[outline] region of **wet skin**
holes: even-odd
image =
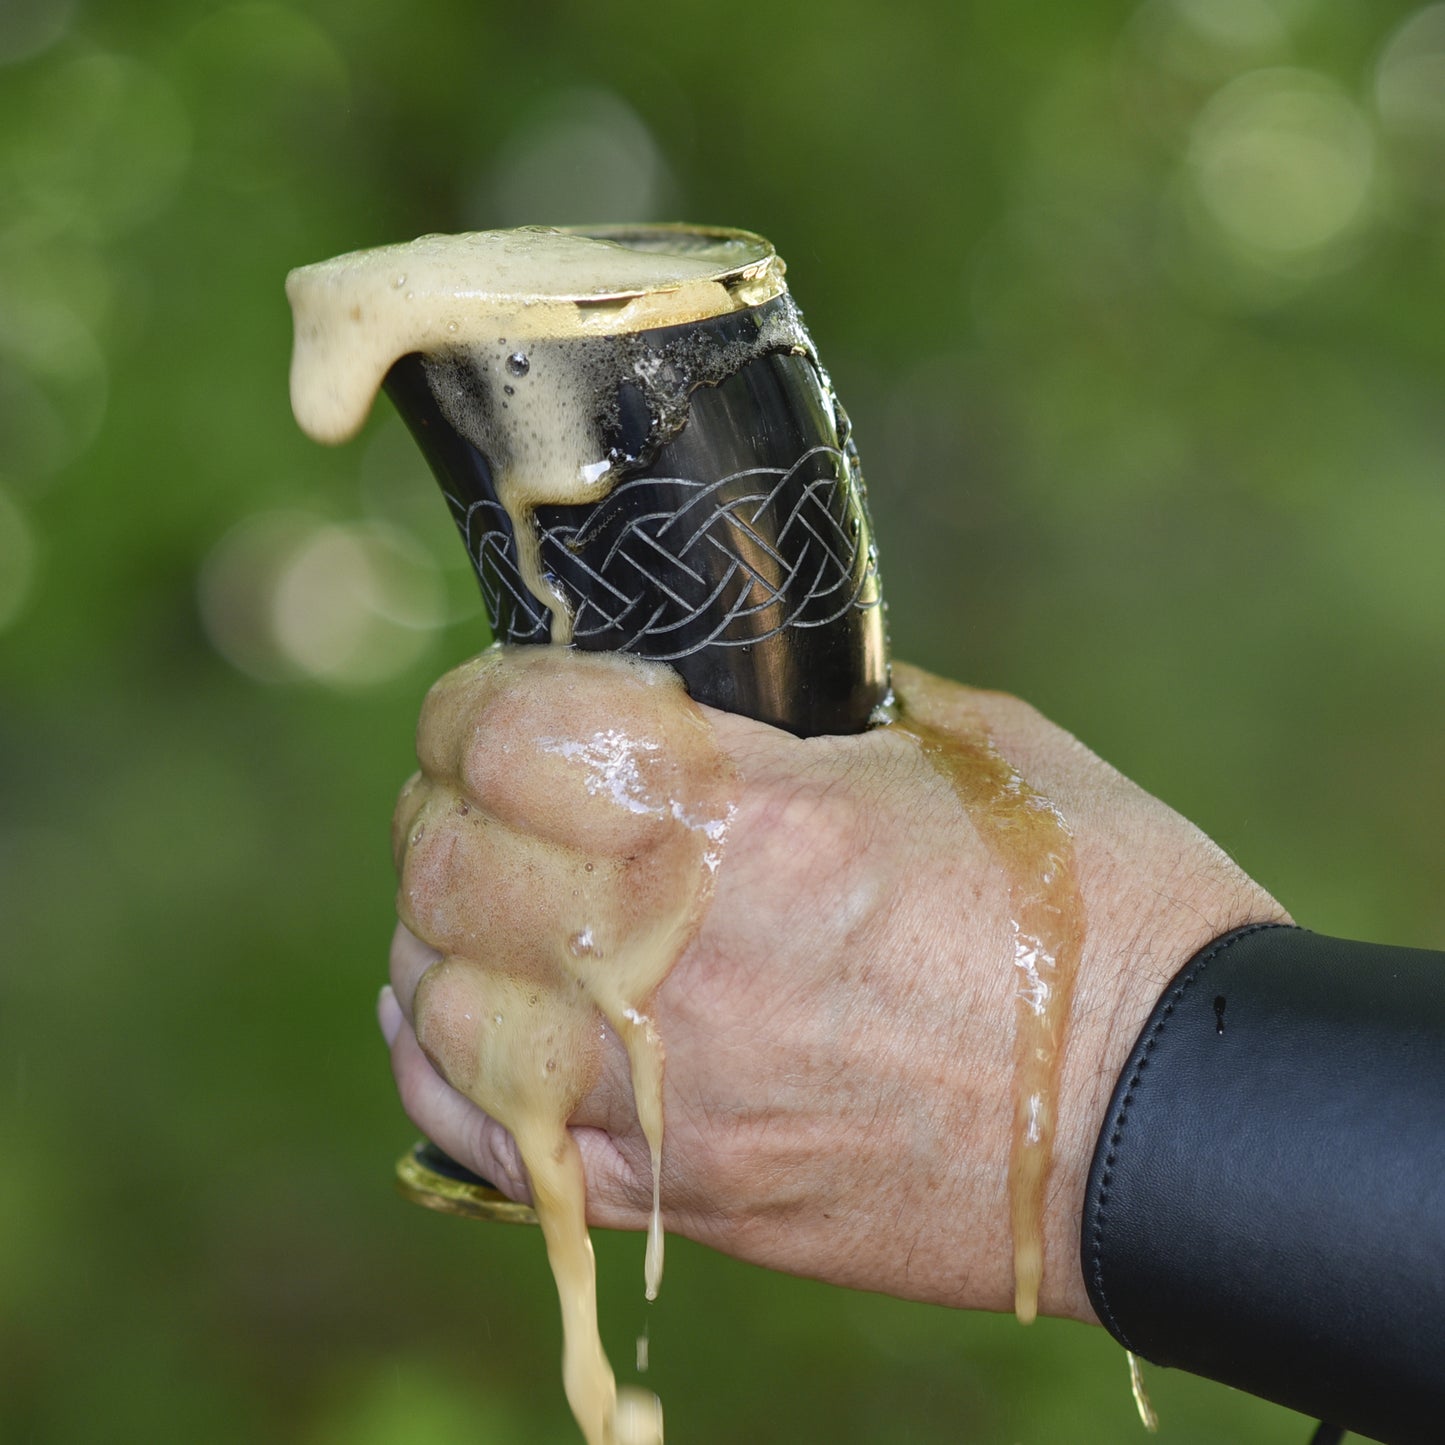
[[[891,727],[854,737],[801,740],[749,720],[703,709],[710,742],[678,753],[676,787],[700,788],[721,769],[736,776],[723,856],[697,930],[647,1003],[667,1051],[661,1195],[666,1227],[745,1260],[850,1286],[969,1308],[1008,1309],[1014,1303],[1008,1195],[1017,982],[1009,876],[957,793],[911,736]],[[1089,926],[1081,952],[1062,1061],[1054,1164],[1044,1204],[1042,1312],[1092,1321],[1078,1262],[1078,1227],[1089,1155],[1117,1072],[1162,985],[1206,941],[1242,923],[1286,915],[1200,831],[1017,699],[961,687],[899,664],[894,680],[911,716],[941,733],[983,730],[1000,757],[1058,810],[1072,836],[1074,874]],[[649,818],[623,809],[590,809],[559,786],[558,757],[538,740],[600,733],[654,728],[666,742],[671,715],[634,716],[603,670],[565,668],[524,679],[505,665],[494,670],[472,727],[480,766],[469,782],[477,803],[498,821],[496,871],[476,878],[477,958],[497,957],[492,942],[545,930],[555,909],[555,883],[505,863],[541,845],[632,851],[648,847]],[[530,1189],[511,1135],[439,1076],[414,1032],[416,987],[440,954],[400,925],[392,946],[392,988],[380,1006],[403,1103],[415,1123],[455,1157],[521,1199]],[[587,1220],[608,1227],[645,1229],[652,1205],[650,1150],[637,1120],[628,1056],[615,1030],[601,1024],[570,1119],[587,1182]],[[434,1059],[451,1068],[433,1040],[460,1025],[444,1006],[422,1021]]]

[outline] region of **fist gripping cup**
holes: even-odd
[[[888,693],[888,668],[877,563],[859,464],[846,418],[783,280],[784,265],[767,242],[746,232],[677,226],[474,233],[357,253],[293,272],[287,286],[298,322],[291,394],[301,426],[320,440],[341,441],[357,429],[383,383],[434,471],[475,568],[497,641],[621,652],[674,667],[695,700],[808,735],[862,731]]]
[[[479,943],[495,920],[468,852],[510,827],[471,795],[454,736],[419,748],[423,769],[404,789],[397,817],[402,919],[444,955],[417,987],[416,1035],[425,1050],[431,998],[458,999],[447,1057],[427,1051],[442,1074],[510,1130],[531,1178],[537,1211],[515,1204],[425,1142],[397,1166],[402,1189],[420,1204],[475,1217],[540,1222],[563,1302],[565,1389],[589,1445],[661,1445],[661,1411],[654,1395],[617,1387],[598,1338],[583,1168],[567,1130],[602,1016],[628,1052],[639,1122],[652,1151],[653,1203],[646,1261],[649,1299],[661,1275],[662,1052],[650,1001],[701,920],[729,816],[720,754],[711,784],[650,790],[682,749],[712,747],[699,702],[807,735],[862,732],[889,702],[888,664],[875,548],[850,427],[783,281],[783,264],[765,240],[741,231],[659,226],[474,233],[361,252],[293,272],[286,286],[297,320],[291,396],[300,425],[317,440],[340,443],[355,433],[384,385],[433,469],[477,574],[496,641],[519,651],[492,651],[450,672],[429,695],[431,715],[463,720],[466,746],[491,747],[467,710],[498,675],[545,671],[565,661],[546,647],[626,655],[652,668],[597,656],[567,665],[605,672],[614,713],[649,691],[664,742],[630,742],[625,730],[529,742],[569,759],[603,748],[628,777],[624,811],[654,818],[650,846],[592,867],[546,897],[546,940],[500,959]],[[600,791],[590,775],[566,815],[570,834]],[[631,919],[637,896],[657,918]],[[667,877],[645,873],[665,852]]]
[[[354,436],[384,386],[430,464],[473,564],[497,642],[613,651],[672,666],[694,700],[807,735],[862,732],[889,698],[887,650],[876,551],[851,427],[784,282],[784,263],[763,237],[732,229],[657,225],[469,233],[356,252],[291,272],[286,284],[296,321],[290,392],[297,420],[313,439],[336,444]],[[398,1164],[401,1187],[421,1204],[500,1221],[534,1218],[426,1142]]]

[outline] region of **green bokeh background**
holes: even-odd
[[[536,1234],[433,1217],[394,1198],[390,1163],[409,1138],[371,1016],[392,919],[387,824],[427,682],[487,641],[473,586],[440,500],[384,403],[356,443],[324,452],[294,429],[285,392],[291,326],[280,288],[290,266],[423,232],[536,222],[682,218],[750,227],[772,237],[854,422],[868,473],[897,654],[965,680],[1022,693],[1212,833],[1312,927],[1406,944],[1445,947],[1440,861],[1445,509],[1445,7],[1372,0],[1036,0],[1030,4],[641,4],[5,0],[0,12],[0,1440],[300,1441],[307,1445],[473,1445],[575,1439],[559,1387],[556,1307]],[[624,1379],[644,1327],[673,1441],[1102,1442],[1139,1439],[1121,1352],[1098,1329],[952,1314],[768,1275],[674,1242],[662,1301],[644,1310],[637,1238],[598,1239],[605,1333]],[[1304,1441],[1307,1422],[1214,1385],[1153,1374],[1168,1443]]]

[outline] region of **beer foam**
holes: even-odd
[[[360,429],[389,366],[412,351],[432,354],[489,337],[515,342],[618,334],[711,318],[782,294],[784,265],[766,241],[743,231],[657,226],[582,231],[540,227],[423,237],[408,243],[358,251],[291,271],[285,287],[296,319],[290,395],[297,420],[306,433],[322,443],[343,443]]]
[[[488,459],[498,499],[512,523],[522,582],[551,616],[551,642],[565,644],[571,639],[571,603],[542,566],[533,514],[539,505],[585,505],[605,497],[629,467],[641,465],[686,423],[690,393],[698,386],[717,384],[756,356],[778,351],[812,352],[793,304],[763,314],[755,335],[724,340],[686,332],[687,326],[786,295],[782,262],[764,239],[739,231],[657,226],[574,231],[543,228],[427,236],[407,244],[353,253],[291,272],[286,285],[296,322],[290,393],[297,422],[316,440],[341,443],[359,429],[387,372],[400,357],[420,352],[426,359],[428,385],[447,423]],[[648,417],[647,434],[632,454],[606,442],[624,386],[641,396]],[[639,341],[638,333],[673,327],[657,347]]]

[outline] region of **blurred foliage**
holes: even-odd
[[[896,651],[944,673],[1023,693],[1210,831],[1311,926],[1395,942],[1445,946],[1440,867],[1445,335],[1437,320],[1445,247],[1445,7],[1386,0],[1039,0],[1027,6],[776,2],[746,16],[695,5],[551,4],[5,0],[0,12],[0,909],[7,942],[0,997],[0,1431],[4,1441],[566,1442],[573,1438],[558,1379],[555,1307],[536,1235],[433,1218],[391,1196],[390,1161],[408,1139],[370,1014],[392,919],[386,825],[425,685],[487,640],[464,558],[422,467],[384,405],[355,444],[322,452],[289,419],[286,269],[344,250],[439,231],[531,222],[675,217],[748,226],[773,238],[856,425],[871,483]],[[606,1333],[622,1366],[644,1326],[674,1440],[1101,1442],[1137,1438],[1122,1355],[1099,1330],[952,1314],[769,1276],[675,1244],[664,1299],[644,1317],[637,1239],[599,1239]],[[1306,1422],[1212,1385],[1153,1375],[1169,1443],[1303,1441]]]

